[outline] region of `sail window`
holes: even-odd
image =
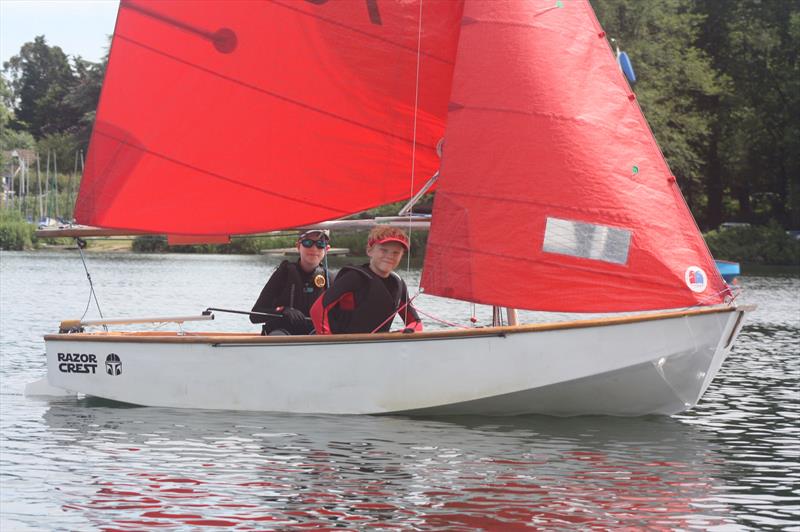
[[[585,258],[619,264],[627,264],[631,233],[627,230],[605,226],[548,217],[547,220],[543,245],[543,251],[553,253]]]

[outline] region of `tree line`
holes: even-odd
[[[785,228],[800,228],[800,6],[800,1],[790,0],[591,0],[605,31],[632,57],[638,80],[634,86],[638,100],[698,222],[705,228],[716,228],[723,220],[765,224],[773,219]]]
[[[785,228],[800,228],[800,3],[796,0],[590,0],[613,46],[622,48],[631,56],[638,80],[632,88],[698,223],[704,228],[716,228],[723,220],[763,224],[774,222]],[[44,36],[38,36],[4,64],[0,85],[0,149],[29,148],[70,162],[76,151],[86,150],[107,60],[95,63],[66,55],[59,47],[48,45]]]
[[[5,151],[15,149],[28,149],[43,153],[55,152],[54,156],[63,162],[72,161],[76,152],[87,148],[108,57],[98,63],[88,61],[78,56],[67,56],[59,46],[49,46],[44,36],[36,36],[33,41],[24,44],[18,53],[3,64],[3,75],[0,80],[0,149]]]

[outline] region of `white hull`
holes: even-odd
[[[510,415],[538,413],[563,416],[593,414],[628,416],[678,413],[696,404],[728,355],[741,326],[744,308],[727,307],[578,322],[411,334],[347,335],[328,337],[265,337],[237,334],[100,333],[47,335],[48,380],[53,387],[139,405],[187,408],[246,410],[305,413],[361,414],[397,413],[431,415],[460,414]]]

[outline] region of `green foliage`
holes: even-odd
[[[736,261],[749,264],[768,265],[800,265],[800,242],[791,236],[776,222],[763,226],[741,227],[713,230],[705,234],[706,241],[713,256],[717,258]]]
[[[163,253],[169,251],[166,238],[162,236],[148,235],[142,235],[135,238],[132,243],[132,251],[140,253]]]
[[[33,137],[29,132],[15,130],[10,127],[15,118],[14,114],[11,108],[13,98],[11,92],[4,79],[0,76],[0,169],[8,162],[3,152],[15,149],[33,149],[35,146],[35,141]]]
[[[235,254],[257,254],[266,249],[283,249],[296,247],[296,237],[293,233],[289,235],[274,235],[233,237],[230,244],[208,244],[169,246],[166,238],[162,236],[148,235],[137,236],[132,243],[132,251],[142,253],[185,253],[192,254],[196,253]],[[332,233],[332,246],[338,248],[346,248],[350,250],[349,255],[361,257],[366,256],[366,247],[368,231],[364,230],[357,231],[344,231]],[[428,235],[427,231],[412,231],[410,235],[412,254],[415,258],[423,258]]]
[[[33,42],[25,43],[17,54],[4,64],[4,73],[8,76],[15,97],[16,119],[19,126],[23,126],[36,137],[40,137],[49,132],[61,131],[69,127],[79,119],[80,115],[76,109],[64,104],[63,99],[77,82],[65,53],[58,46],[49,46],[46,42],[44,36],[37,36]]]
[[[702,225],[716,227],[736,206],[735,218],[762,222],[773,217],[785,226],[800,227],[800,119],[800,23],[800,3],[787,1],[737,0],[714,1],[688,0],[643,1],[637,0],[591,0],[602,26],[631,57],[639,79],[633,89],[693,212]]]
[[[59,218],[63,220],[72,220],[76,193],[76,183],[70,180],[70,176],[58,175],[59,194],[54,193],[53,180],[50,187],[51,191],[48,195],[42,194],[41,199],[38,195],[35,178],[30,184],[29,195],[22,197],[16,196],[10,199],[5,205],[5,210],[19,213],[25,219],[32,223],[37,222],[46,216],[54,219]],[[19,183],[15,182],[15,190],[19,190]],[[45,187],[44,178],[42,178],[42,191]]]
[[[149,253],[185,253],[189,254],[200,253],[231,254],[257,254],[263,249],[269,249],[295,247],[295,236],[265,236],[253,237],[249,236],[232,238],[231,244],[202,244],[169,246],[165,237],[152,235],[144,235],[135,237],[131,249],[136,252]]]
[[[637,74],[637,82],[633,88],[644,113],[674,174],[682,181],[699,175],[704,159],[704,148],[709,132],[710,117],[700,107],[698,97],[718,94],[722,90],[723,82],[712,66],[707,53],[695,46],[703,17],[691,12],[691,0],[666,0],[655,2],[643,2],[639,0],[591,0],[599,19],[610,38],[630,55]]]
[[[34,236],[34,227],[30,224],[26,223],[18,211],[0,210],[0,249],[9,250],[19,250],[28,249],[33,246]]]
[[[78,142],[74,135],[64,132],[58,132],[45,135],[37,142],[36,147],[39,154],[41,171],[46,173],[46,168],[49,163],[50,167],[50,173],[55,175],[57,171],[64,175],[67,172],[73,172],[75,168],[75,157],[79,147]]]
[[[696,2],[697,11],[707,17],[699,43],[711,52],[715,68],[725,73],[729,81],[728,88],[718,98],[705,102],[707,111],[713,115],[718,144],[708,156],[708,161],[718,160],[720,178],[719,195],[725,191],[737,198],[740,207],[739,218],[758,221],[754,200],[756,195],[769,199],[766,216],[777,220],[785,226],[800,227],[800,198],[798,194],[800,171],[800,76],[800,3],[787,1],[730,0],[723,2]],[[721,204],[722,200],[712,197],[709,205]]]
[[[402,201],[396,202],[380,206],[357,214],[351,217],[357,219],[370,219],[378,217],[393,216],[397,216],[398,212],[408,203],[407,199]],[[422,196],[415,204],[413,210],[415,212],[430,212],[434,198],[435,193],[429,193]]]
[[[339,248],[348,248],[350,251],[349,255],[362,257],[366,255],[366,250],[368,231],[355,231],[339,232],[332,234],[332,246]],[[417,230],[411,232],[410,236],[411,244],[411,253],[413,257],[423,257],[424,255],[427,242],[428,232],[426,231]]]
[[[8,127],[0,126],[0,151],[4,151],[18,149],[35,149],[36,143],[34,138],[28,131],[20,131],[14,130]],[[5,163],[4,159],[0,164]]]
[[[64,103],[69,106],[78,110],[81,114],[80,119],[69,128],[75,143],[83,147],[88,146],[91,130],[95,119],[97,103],[98,103],[108,57],[101,63],[94,63],[84,60],[79,57],[74,59],[74,68],[76,75],[76,84],[64,98]]]
[[[3,84],[1,94],[5,107],[0,112],[0,130],[11,129],[17,131],[26,131],[38,139],[58,134],[71,136],[70,143],[85,149],[88,143],[108,57],[101,63],[92,63],[79,57],[69,58],[58,46],[49,46],[43,36],[38,36],[31,42],[25,43],[17,54],[3,64],[3,72],[10,85]],[[58,144],[66,142],[62,136]]]

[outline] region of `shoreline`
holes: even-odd
[[[292,260],[293,254],[282,255],[266,253],[244,253],[180,252],[173,251],[159,252],[141,252],[132,250],[132,239],[127,239],[123,242],[116,241],[106,242],[101,245],[94,244],[83,249],[88,253],[103,253],[148,255],[163,254],[174,255],[255,256],[279,258]],[[742,276],[753,275],[780,276],[800,276],[800,265],[768,265],[740,262]],[[25,250],[1,250],[8,251],[40,252],[44,253],[62,251],[76,251],[77,247],[73,244],[42,244],[38,247]],[[331,255],[328,261],[339,262],[366,260],[367,255],[349,253],[340,255]],[[420,263],[424,256],[412,256],[412,263]]]

